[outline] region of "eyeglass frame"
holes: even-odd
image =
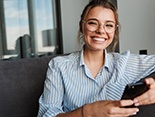
[[[103,23],[96,19],[90,19],[86,20],[82,20],[83,23],[86,23],[91,20],[97,21],[99,25],[98,26],[95,30],[91,31],[93,30],[87,29],[92,32],[93,32],[99,29],[99,28],[102,24],[104,29],[105,31],[105,32],[109,34],[115,32],[116,30],[119,26],[120,25],[116,25],[116,23],[112,21],[107,21],[103,24]],[[108,22],[114,23],[115,25],[114,31],[110,32],[107,32],[106,27],[105,29],[105,24],[109,23]]]

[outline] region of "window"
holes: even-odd
[[[47,56],[49,55],[62,53],[61,32],[60,15],[59,4],[59,0],[7,0],[0,0],[0,18],[2,19],[0,22],[0,34],[1,48],[0,53],[1,59],[10,59],[25,58],[34,57]],[[58,34],[57,32],[59,32],[59,36]]]

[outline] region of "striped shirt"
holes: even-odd
[[[85,104],[92,103],[96,101],[103,100],[120,100],[126,85],[130,83],[134,83],[150,74],[155,71],[155,55],[138,55],[130,54],[130,51],[127,51],[121,54],[117,53],[105,53],[105,64],[100,70],[94,79],[92,75],[86,64],[84,62],[83,53],[83,49],[82,51],[74,52],[70,54],[65,56],[61,56],[53,58],[49,63],[49,67],[47,71],[47,77],[45,81],[44,91],[39,100],[39,108],[38,117],[55,117],[57,114],[75,110]]]

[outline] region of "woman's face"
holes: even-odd
[[[83,35],[85,44],[87,49],[89,49],[95,51],[102,51],[110,45],[113,40],[114,35],[115,31],[108,33],[106,32],[104,26],[105,28],[105,24],[106,22],[107,31],[110,26],[111,29],[111,24],[115,24],[115,20],[113,11],[109,9],[101,7],[102,6],[98,6],[93,8],[89,11],[89,12],[84,20],[87,22],[84,22],[83,25]],[[98,23],[99,25],[97,29],[93,31],[92,31],[90,26],[89,25],[93,26],[94,25],[93,23],[95,22],[90,22],[93,21],[94,21]],[[89,24],[87,21],[90,21]]]

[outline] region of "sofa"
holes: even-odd
[[[39,105],[38,100],[43,91],[44,81],[46,76],[46,72],[48,65],[48,63],[52,57],[41,57],[39,58],[29,58],[14,60],[8,60],[0,61],[0,117],[36,117],[38,112]],[[152,105],[140,107],[140,111],[136,117],[155,117],[155,112],[154,114],[155,106],[154,104]],[[155,73],[153,73],[152,76],[155,77]]]
[[[0,61],[0,117],[36,117],[37,115],[39,104],[38,105],[38,100],[43,90],[43,87],[46,74],[47,67],[48,63],[51,58],[52,57],[42,57],[38,58],[28,58],[16,60],[8,60]]]

